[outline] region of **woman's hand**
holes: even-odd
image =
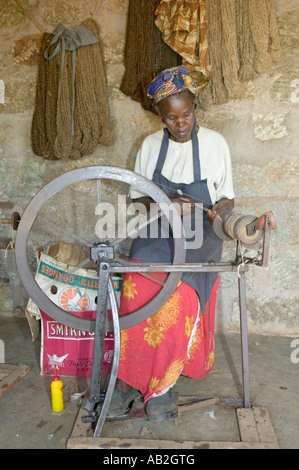
[[[234,205],[234,199],[228,199],[224,198],[220,200],[215,204],[214,204],[212,208],[208,210],[207,215],[209,220],[212,225],[217,214],[220,214],[225,211],[230,211],[233,209]]]
[[[171,201],[174,205],[176,209],[180,216],[187,215],[193,212],[194,210],[194,203],[190,201],[190,199],[186,197],[176,197],[174,198],[170,198]],[[158,204],[154,203],[152,199],[148,197],[140,197],[142,198],[135,199],[134,198],[133,203],[140,203],[144,205],[147,211],[149,211],[151,206],[156,205],[158,210]]]
[[[190,199],[186,197],[174,197],[176,198],[171,198],[171,201],[174,205],[176,209],[180,216],[182,216],[190,214],[194,211],[194,203],[190,201]]]
[[[224,211],[229,211],[233,209],[234,205],[234,199],[228,199],[224,198],[215,203],[212,208],[208,210],[207,215],[209,220],[212,225],[215,218],[218,213],[220,214]],[[170,199],[180,216],[191,214],[194,210],[194,204],[189,198],[185,197],[176,197]],[[143,197],[133,200],[133,202],[143,203],[148,211],[152,203],[153,205],[153,200],[148,197]]]

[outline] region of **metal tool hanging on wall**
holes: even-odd
[[[236,272],[238,277],[242,358],[243,398],[241,400],[245,407],[250,407],[247,325],[245,276],[250,264],[268,266],[270,231],[276,226],[273,214],[269,212],[259,217],[228,213],[223,213],[215,219],[214,225],[215,233],[224,240],[236,240],[237,244],[236,258],[231,262],[209,263],[185,263],[185,241],[180,218],[171,202],[162,190],[151,181],[134,172],[120,168],[105,166],[91,166],[70,171],[56,178],[39,191],[25,209],[18,226],[15,247],[16,263],[21,280],[29,296],[40,309],[59,322],[71,327],[95,333],[90,392],[89,399],[85,406],[90,415],[86,420],[95,423],[94,438],[99,436],[106,418],[117,376],[120,352],[120,330],[135,325],[148,318],[160,308],[174,292],[183,272]],[[79,182],[90,180],[114,180],[132,186],[147,194],[160,207],[162,216],[167,218],[174,236],[174,252],[172,263],[134,263],[122,260],[117,256],[116,247],[120,239],[93,244],[85,243],[90,249],[90,258],[94,263],[99,275],[96,320],[79,317],[57,306],[40,288],[31,272],[27,254],[30,230],[42,207],[61,190]],[[147,304],[131,313],[119,317],[117,303],[111,277],[115,274],[125,274],[123,273],[136,272],[146,275],[152,272],[163,272],[168,274],[165,283],[154,298]],[[101,381],[104,335],[106,331],[114,331],[114,352],[109,381],[103,402],[101,394]],[[256,257],[245,259],[242,252],[242,244],[252,245],[262,240],[262,249]],[[173,208],[172,213],[179,217],[175,224],[169,212],[165,211],[165,207]],[[106,318],[108,298],[110,303],[112,315],[111,319]]]
[[[13,230],[16,231],[18,227],[20,220],[20,214],[17,212],[13,212],[11,216],[9,217],[1,217],[0,220],[0,227],[3,225],[10,225]],[[11,238],[7,237],[0,237],[0,249],[5,249],[12,248],[13,241]],[[0,201],[0,209],[4,209],[4,210],[13,208],[13,203],[9,201]]]
[[[18,212],[14,212],[9,218],[0,218],[0,225],[6,224],[12,226],[13,230],[17,230],[19,222],[20,222],[20,216]]]

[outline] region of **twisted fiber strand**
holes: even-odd
[[[71,84],[72,76],[72,54],[70,51],[66,51],[65,58],[65,62],[61,79],[61,94],[57,102],[56,129],[56,137],[54,143],[54,153],[56,158],[61,159],[70,157],[70,153],[72,146],[73,137],[71,132],[72,112],[72,82]]]
[[[154,25],[154,13],[156,8],[159,4],[161,0],[130,0],[127,19],[126,38],[124,57],[125,67],[125,71],[120,89],[123,93],[129,96],[134,100],[140,102],[142,107],[156,114],[156,112],[151,100],[147,96],[147,87],[154,77],[164,69],[179,65],[183,62],[181,56],[174,51],[163,41],[161,31]]]
[[[92,153],[97,144],[109,145],[111,140],[110,121],[110,113],[108,96],[104,65],[102,57],[101,47],[98,43],[96,44],[78,49],[76,73],[76,96],[75,119],[75,133],[74,140],[81,155],[86,155]],[[97,24],[92,20],[86,20],[83,24],[99,39],[99,30]],[[72,160],[76,158],[76,155],[71,155]]]
[[[241,98],[244,92],[243,87],[239,80],[238,73],[240,66],[238,54],[236,19],[236,0],[227,0],[224,2],[220,2],[221,19],[222,29],[222,55],[221,59],[222,74],[225,86],[227,90],[229,99]]]
[[[45,150],[42,156],[47,159],[52,160],[56,160],[54,152],[54,143],[56,136],[57,132],[56,123],[57,109],[58,93],[59,73],[60,69],[60,55],[56,56],[48,63],[47,68],[48,75],[47,82],[47,88],[46,93],[47,97],[46,104],[46,129],[47,145]]]
[[[236,4],[237,10],[236,14],[237,26],[238,48],[239,56],[240,60],[239,79],[242,81],[252,80],[257,74],[254,68],[254,60],[256,52],[256,49],[253,42],[249,19],[249,0],[239,0]]]
[[[277,22],[275,6],[274,0],[267,0],[268,4],[269,20],[269,51],[271,55],[273,62],[274,62],[278,61],[281,56],[282,51],[280,46],[278,26]]]
[[[43,35],[38,60],[39,67],[38,68],[37,82],[35,100],[35,105],[32,122],[31,129],[31,139],[32,149],[35,154],[41,156],[46,146],[47,141],[46,132],[46,122],[45,118],[46,112],[46,100],[47,78],[47,66],[46,61],[43,60],[43,51],[47,48],[50,41],[51,36],[46,34]]]
[[[257,51],[254,63],[255,68],[258,73],[264,73],[270,69],[273,64],[272,58],[268,51],[269,39],[269,18],[267,0],[250,0],[249,5],[249,17],[250,25],[252,33],[253,41]]]
[[[108,95],[104,62],[101,42],[100,42],[89,48],[87,60],[90,66],[90,71],[94,70],[93,77],[95,82],[93,86],[94,92],[94,107],[99,111],[94,113],[95,121],[91,122],[92,126],[92,133],[98,142],[103,145],[109,145],[111,140],[110,121],[110,112]],[[100,33],[97,25],[93,20],[88,20],[88,23],[85,24],[96,37],[100,38]]]
[[[155,0],[149,0],[145,2],[141,0],[130,0],[127,20],[126,39],[124,58],[125,62],[125,73],[120,88],[123,93],[131,96],[133,100],[140,102],[145,108],[149,108],[149,99],[147,98],[146,89],[153,77],[151,69],[153,53],[153,37]]]
[[[208,52],[209,62],[211,65],[211,77],[212,87],[211,85],[212,100],[214,104],[219,104],[227,102],[228,97],[227,92],[222,79],[222,28],[220,4],[221,0],[208,0],[207,5],[208,42]]]
[[[53,146],[56,136],[56,117],[59,75],[60,65],[60,56],[56,56],[50,61],[45,60],[43,55],[45,50],[49,45],[53,37],[50,33],[44,33],[40,51],[35,104],[35,108],[33,116],[31,132],[32,146],[33,151],[38,155],[46,159],[55,160],[55,156]]]

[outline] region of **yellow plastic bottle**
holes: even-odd
[[[55,367],[55,375],[51,383],[51,389],[52,407],[52,411],[55,412],[60,412],[64,410],[63,391],[63,384],[58,375],[57,377],[56,365]]]

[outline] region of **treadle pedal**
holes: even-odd
[[[189,411],[207,406],[216,405],[220,403],[220,399],[218,398],[202,398],[194,396],[179,396],[178,402],[179,404],[178,409],[179,413],[186,411]]]
[[[93,423],[97,422],[98,418],[98,413],[95,411],[93,411],[90,415],[84,416],[81,417],[82,422],[85,423]]]

